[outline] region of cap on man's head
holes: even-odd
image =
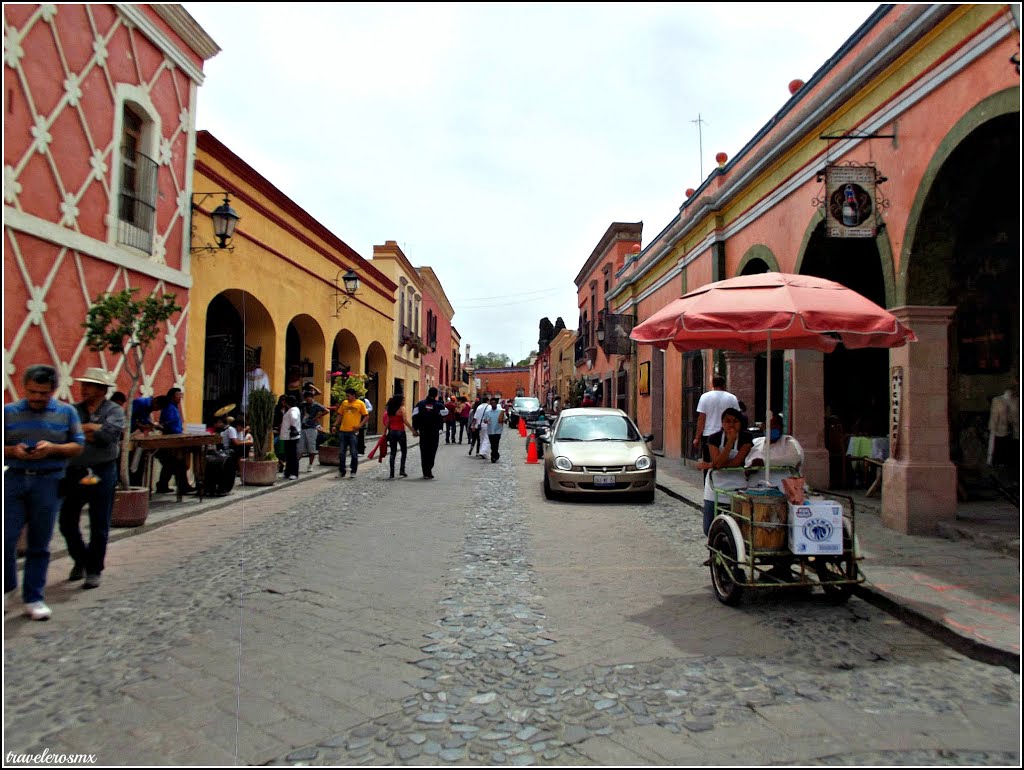
[[[110,375],[103,369],[98,367],[91,367],[86,369],[83,375],[74,379],[79,382],[95,384],[105,387],[110,387],[111,383]]]

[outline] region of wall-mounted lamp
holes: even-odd
[[[599,344],[603,345],[605,338],[605,329],[602,321],[598,325],[596,331],[596,338]]]
[[[217,243],[190,247],[190,252],[205,252],[211,254],[218,250],[233,252],[235,246],[227,244],[233,235],[240,217],[230,205],[229,192],[220,191],[218,192],[192,193],[192,213],[198,211],[203,202],[212,196],[223,196],[223,203],[210,214],[214,233]],[[194,239],[195,233],[195,224],[191,222],[191,232]]]
[[[360,281],[358,275],[350,269],[342,275],[342,271],[339,270],[334,280],[335,290],[336,309],[335,318],[339,317],[341,309],[350,303],[350,298],[356,294],[360,287]]]

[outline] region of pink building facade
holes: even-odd
[[[82,322],[92,301],[101,293],[134,286],[142,297],[154,291],[177,294],[178,304],[187,306],[191,283],[188,235],[196,138],[195,109],[204,63],[220,49],[180,5],[62,4],[5,4],[4,237],[4,402],[20,398],[24,369],[37,363],[53,365],[61,375],[59,398],[78,398],[71,390],[72,378],[91,366],[101,366],[118,375],[116,387],[128,391],[121,358],[92,352],[84,346]],[[142,390],[146,394],[184,386],[185,319],[175,316],[150,350]]]
[[[806,449],[805,475],[818,488],[835,482],[835,462],[845,463],[845,439],[853,434],[890,438],[891,452],[883,465],[883,521],[903,532],[927,533],[954,516],[957,502],[985,463],[989,401],[1019,378],[1020,130],[1019,5],[882,5],[807,82],[793,81],[775,116],[731,159],[720,152],[719,165],[684,201],[679,212],[643,250],[615,269],[615,286],[605,297],[616,313],[634,313],[640,322],[686,291],[731,276],[768,271],[802,273],[836,280],[889,309],[916,332],[919,342],[893,350],[841,350],[827,355],[800,351],[779,352],[772,360],[708,351],[683,354],[638,345],[637,364],[650,364],[650,394],[638,396],[637,415],[645,433],[660,424],[665,456],[688,457],[696,402],[714,373],[722,373],[756,420],[763,419],[765,382],[772,377],[772,410],[786,414],[786,426]],[[835,228],[840,214],[826,186],[836,172],[857,174],[871,190],[856,232]],[[581,323],[581,339],[594,348]]]
[[[452,348],[452,327],[451,322],[454,311],[435,272],[429,267],[418,267],[417,271],[421,279],[423,288],[423,330],[421,337],[427,350],[422,355],[421,376],[421,391],[424,395],[432,387],[437,387],[440,396],[447,396],[451,391],[451,380],[458,377],[453,371]]]

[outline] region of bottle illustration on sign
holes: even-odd
[[[858,225],[860,221],[859,216],[859,209],[853,185],[848,183],[844,189],[844,196],[841,210],[843,226],[853,227]]]

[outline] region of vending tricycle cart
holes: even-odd
[[[776,486],[766,486],[759,471],[747,478],[753,469],[738,468],[710,471],[715,495],[715,515],[708,533],[709,566],[714,594],[724,604],[736,606],[747,589],[782,588],[821,589],[830,601],[843,604],[850,596],[855,586],[865,580],[858,566],[860,555],[855,532],[854,504],[852,498],[832,493],[827,498],[809,493],[801,504],[795,504]],[[797,478],[794,468],[773,468],[774,478],[784,477]],[[831,497],[843,498],[848,504],[848,513],[844,513],[842,502]]]

